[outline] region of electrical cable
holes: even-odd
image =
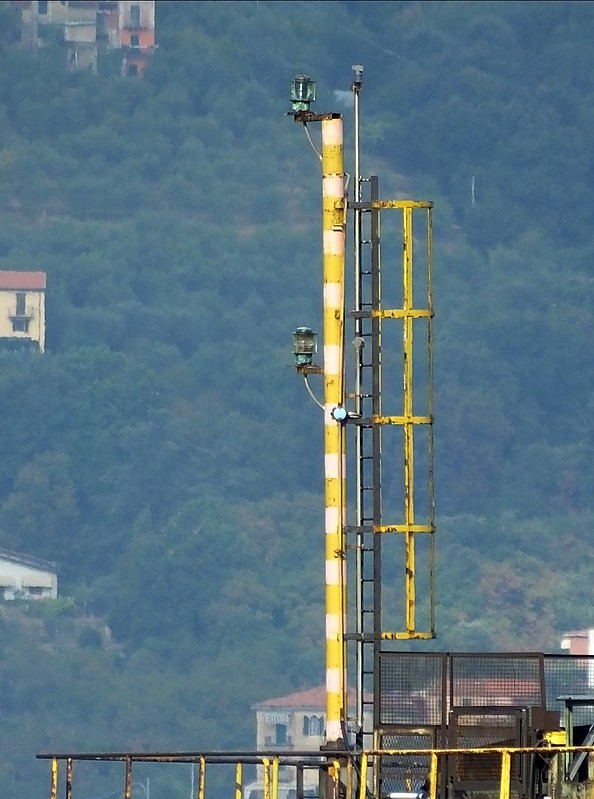
[[[354,747],[349,741],[347,727],[344,719],[341,719],[341,728],[344,742],[348,752],[353,755],[357,754]],[[357,758],[353,757],[352,761],[356,773],[359,779],[359,783],[361,780],[361,771],[359,762]],[[368,799],[372,799],[372,793],[368,785],[367,787],[366,785],[365,792]]]
[[[312,399],[320,409],[324,410],[324,406],[315,396],[309,384],[308,378],[307,374],[303,374],[305,385],[307,390],[309,394]]]
[[[317,150],[309,132],[308,126],[306,121],[303,121],[303,123],[306,135],[311,146],[314,151],[318,157],[320,161],[322,161],[322,157],[321,153]]]

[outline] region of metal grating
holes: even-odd
[[[467,654],[382,652],[379,656],[379,688],[377,716],[377,726],[417,725],[422,726],[447,724],[447,716],[453,709],[469,707],[545,707],[545,693],[543,655],[527,654],[506,655],[494,654]]]
[[[443,656],[427,654],[386,652],[379,655],[379,726],[394,725],[440,725],[443,713],[443,697],[444,662]]]
[[[420,790],[426,782],[430,764],[430,756],[417,753],[411,755],[401,754],[397,756],[385,756],[381,758],[380,773],[381,796],[386,796],[393,792],[410,792]],[[403,734],[383,734],[380,739],[380,748],[397,750],[410,749],[425,749],[429,750],[434,746],[431,735],[416,734],[411,732]]]
[[[544,665],[546,689],[546,709],[563,712],[565,708],[565,703],[557,698],[563,696],[571,696],[592,697],[592,705],[584,705],[576,706],[573,711],[573,723],[579,725],[589,725],[594,723],[594,656],[550,655],[545,655]]]
[[[453,781],[456,783],[474,783],[479,782],[483,783],[487,782],[495,785],[498,783],[501,770],[501,756],[498,752],[491,755],[480,755],[466,753],[458,755],[453,755],[448,758],[448,763],[451,770]]]
[[[518,708],[506,712],[502,705],[489,708],[480,706],[472,709],[453,710],[451,722],[449,747],[453,748],[472,749],[526,745],[522,731],[525,712]],[[467,752],[448,757],[450,775],[456,788],[460,789],[485,788],[489,783],[493,788],[499,783],[501,768],[501,753],[483,756]],[[512,783],[522,783],[526,770],[525,758],[513,758],[511,773]]]
[[[374,723],[380,748],[425,749],[432,746],[456,749],[487,748],[494,746],[527,746],[533,742],[536,729],[557,729],[559,724],[568,730],[568,739],[573,745],[590,744],[594,734],[594,656],[480,653],[423,653],[386,651],[377,654],[376,663],[379,690],[374,696]],[[471,797],[475,791],[494,790],[500,775],[501,757],[462,752],[446,757],[439,778],[439,796],[443,799],[447,784]],[[427,772],[428,758],[423,755],[395,755],[378,770],[381,794],[417,789]],[[530,780],[531,766],[528,754],[511,758],[511,796],[522,796]]]
[[[545,703],[542,664],[542,655],[457,654],[451,656],[451,689],[450,694],[452,707],[475,706],[485,705],[542,707]]]
[[[478,711],[473,713],[463,712],[455,716],[455,739],[452,744],[459,748],[478,748],[490,746],[513,746],[518,744],[519,733],[516,713],[492,713],[488,716],[483,712]]]

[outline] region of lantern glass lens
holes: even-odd
[[[313,330],[303,327],[296,330],[293,335],[293,342],[294,348],[293,350],[295,354],[312,354],[316,352],[317,348],[317,335]]]
[[[298,75],[291,83],[291,100],[296,110],[308,110],[309,104],[315,100],[315,82],[306,75]]]

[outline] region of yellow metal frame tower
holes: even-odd
[[[359,181],[370,197],[350,203],[355,216],[355,308],[345,315],[354,319],[355,362],[354,399],[356,411],[348,421],[354,432],[354,490],[356,501],[354,524],[346,524],[347,559],[355,564],[347,571],[355,576],[355,601],[348,600],[352,621],[344,636],[355,654],[348,661],[357,665],[357,706],[349,720],[369,746],[379,726],[379,655],[404,641],[433,639],[435,635],[433,435],[432,353],[433,330],[432,263],[432,202],[408,200],[380,200],[376,176]],[[379,216],[389,212],[392,228],[382,234]],[[382,258],[382,237],[389,241],[389,257]]]

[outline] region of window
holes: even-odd
[[[281,745],[285,745],[287,742],[287,724],[276,724],[275,726],[276,740],[276,744]]]
[[[303,721],[303,736],[318,736],[323,735],[324,725],[324,719],[315,715],[311,716],[304,716]]]
[[[27,333],[29,329],[29,319],[25,318],[12,318],[12,326],[13,332],[20,332]]]
[[[46,15],[48,11],[48,4],[47,0],[39,0],[38,5],[38,14],[41,15]]]
[[[134,34],[135,35],[131,35],[131,41],[130,43],[132,47],[139,47],[139,36]]]
[[[137,3],[130,6],[130,14],[131,26],[136,28],[140,27],[140,7]]]
[[[128,77],[129,76],[137,76],[138,74],[138,66],[135,64],[129,64],[127,70]]]
[[[17,291],[15,296],[16,300],[16,309],[14,315],[11,315],[11,319],[13,332],[22,332],[27,333],[29,328],[29,317],[26,312],[26,292],[21,291]]]

